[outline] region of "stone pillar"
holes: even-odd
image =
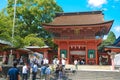
[[[109,56],[110,54],[111,62],[111,70],[114,70],[115,69],[115,65],[114,61],[115,55],[117,53],[113,52],[108,52]]]
[[[115,65],[114,60],[115,54],[110,55],[111,57],[111,62],[112,64],[111,69],[114,70],[115,69]]]
[[[2,63],[5,63],[7,55],[5,50],[3,53]]]
[[[13,64],[13,57],[12,53],[13,55],[13,50],[10,50],[9,59],[8,60],[8,64],[11,65]]]
[[[99,58],[99,65],[102,65],[102,55],[100,55]]]

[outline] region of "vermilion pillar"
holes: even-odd
[[[58,58],[60,61],[60,47],[58,47]]]
[[[96,60],[96,66],[98,63],[98,56],[97,49],[97,45],[95,50]]]
[[[87,45],[85,51],[86,49],[86,61],[85,59],[87,65],[88,63],[88,50]]]
[[[69,49],[69,45],[68,43],[67,50],[67,62],[69,65],[70,61],[70,53]]]

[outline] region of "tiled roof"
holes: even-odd
[[[12,45],[10,42],[2,40],[0,40],[0,44],[5,45],[13,46]]]
[[[34,49],[35,48],[50,48],[50,47],[46,45],[41,47],[37,46],[27,46],[24,48],[30,48],[28,49],[32,48]]]
[[[120,35],[115,41],[113,44],[115,46],[119,46],[120,48]]]
[[[113,46],[105,46],[105,48],[120,48],[120,36],[119,36],[112,45]]]
[[[105,20],[104,22],[104,16],[102,12],[103,11],[93,11],[89,12],[80,12],[66,13],[56,13],[56,16],[53,21],[54,22],[43,24],[46,25],[50,26],[48,25],[53,26],[51,25],[55,26],[54,25],[60,26],[58,25],[69,25],[67,26],[72,25],[87,25],[94,24],[98,24],[106,22]]]
[[[105,48],[120,48],[120,47],[116,46],[105,46]]]

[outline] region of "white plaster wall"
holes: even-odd
[[[120,65],[120,53],[118,54],[116,54],[114,59],[115,65]]]

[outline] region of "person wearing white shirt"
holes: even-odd
[[[49,64],[49,62],[47,58],[46,57],[43,61],[43,64]]]
[[[56,65],[56,60],[57,62],[56,58],[54,59],[53,60],[53,64]]]
[[[59,60],[57,58],[56,62],[58,66],[59,64]]]
[[[65,66],[66,62],[64,58],[62,58],[62,67],[65,68]]]
[[[74,60],[74,64],[76,69],[78,69],[78,61],[76,60]]]
[[[28,68],[26,62],[22,69],[22,77],[23,79],[21,80],[27,80],[27,78]]]

